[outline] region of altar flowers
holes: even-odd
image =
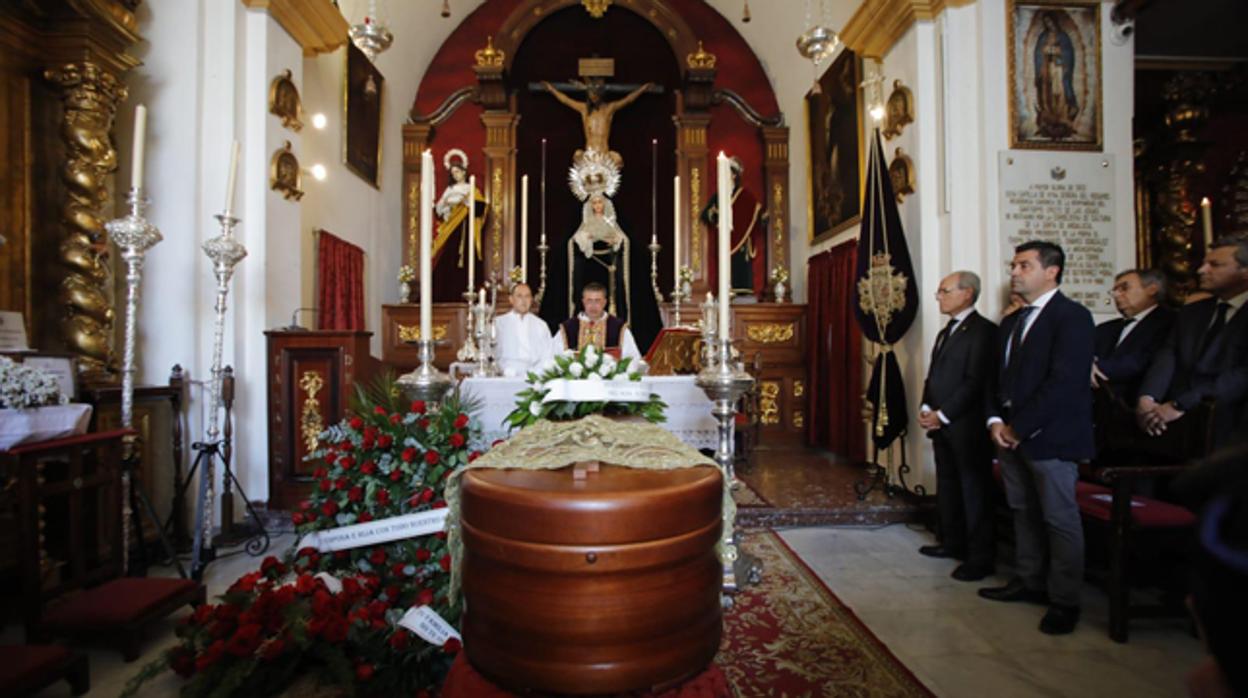
[[[665,403],[644,384],[643,379],[647,366],[643,361],[626,358],[618,360],[589,344],[579,350],[565,350],[543,363],[538,369],[527,373],[528,387],[518,393],[516,408],[507,416],[505,423],[512,429],[527,427],[543,419],[559,421],[578,419],[592,414],[619,415],[637,415],[656,424],[665,421]]]

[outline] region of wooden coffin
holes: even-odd
[[[574,479],[570,467],[557,470],[471,470],[463,476],[462,513],[465,614],[463,626],[464,648],[476,670],[507,689],[584,695],[648,689],[674,683],[705,669],[716,655],[721,633],[721,564],[714,549],[721,533],[722,480],[718,469],[708,466],[662,471],[606,466],[582,479]]]

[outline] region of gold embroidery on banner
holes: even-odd
[[[304,371],[298,385],[305,393],[305,397],[301,411],[300,426],[300,432],[308,452],[316,451],[319,441],[319,435],[324,428],[323,422],[320,411],[320,404],[315,395],[324,387],[324,381],[321,375],[314,371]]]
[[[787,342],[793,339],[795,332],[795,323],[767,323],[765,324],[752,324],[747,327],[747,338],[751,341],[762,344],[770,344]]]
[[[765,381],[760,384],[759,395],[759,405],[760,423],[767,425],[778,424],[780,420],[778,399],[781,391],[779,382],[771,381]]]
[[[397,324],[399,339],[402,342],[412,342],[421,340],[421,334],[419,325],[411,325]],[[448,333],[448,324],[434,325],[432,331],[434,341],[439,341],[445,339]]]
[[[690,168],[691,235],[690,266],[697,273],[701,266],[702,244],[702,227],[700,219],[701,210],[700,191],[700,168],[695,166]]]
[[[794,398],[799,398],[804,396],[804,385],[803,381],[799,379],[793,382],[792,394]]]
[[[893,267],[891,263],[891,255],[884,252],[877,252],[872,256],[867,277],[858,280],[859,304],[865,315],[874,316],[879,328],[887,327],[894,314],[904,309],[906,302],[905,296],[908,283],[908,278]]]

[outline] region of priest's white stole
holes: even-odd
[[[300,541],[296,549],[311,547],[321,552],[330,552],[380,544],[431,534],[444,530],[449,509],[441,508],[422,512],[313,532],[304,536]]]

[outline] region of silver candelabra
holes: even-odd
[[[463,296],[466,302],[467,312],[464,344],[456,352],[457,360],[464,363],[476,362],[478,353],[475,341],[476,336],[474,318],[475,314],[474,310],[476,298],[473,290],[469,289],[464,292]]]
[[[534,304],[536,308],[540,309],[546,287],[547,269],[547,255],[551,248],[547,243],[544,234],[537,247],[540,259],[539,274],[539,287],[534,297]]]
[[[158,229],[144,218],[147,205],[140,188],[132,188],[126,196],[130,211],[126,216],[109,221],[105,226],[112,240],[117,246],[126,265],[127,296],[125,313],[122,375],[121,416],[123,428],[130,429],[133,425],[133,401],[136,352],[137,315],[144,257],[147,251],[164,239]],[[132,474],[128,464],[122,472],[123,528],[122,561],[123,573],[128,572],[131,530],[133,511],[131,504]],[[127,464],[131,463],[135,456],[133,439],[127,436],[124,456]]]
[[[496,305],[482,301],[470,307],[470,316],[474,316],[473,322],[476,353],[476,360],[473,371],[473,377],[490,377],[498,374],[495,362],[495,353],[497,341],[497,334],[494,319],[494,312]],[[493,286],[492,293],[496,293],[497,286]]]
[[[407,398],[413,400],[421,400],[431,404],[439,403],[452,384],[452,379],[434,366],[434,342],[431,337],[422,336],[414,342],[417,346],[420,364],[416,369],[398,378],[397,384]]]
[[[651,257],[650,273],[652,289],[656,302],[657,307],[661,307],[663,303],[663,296],[658,279],[657,260],[662,247],[654,238],[648,246]]]

